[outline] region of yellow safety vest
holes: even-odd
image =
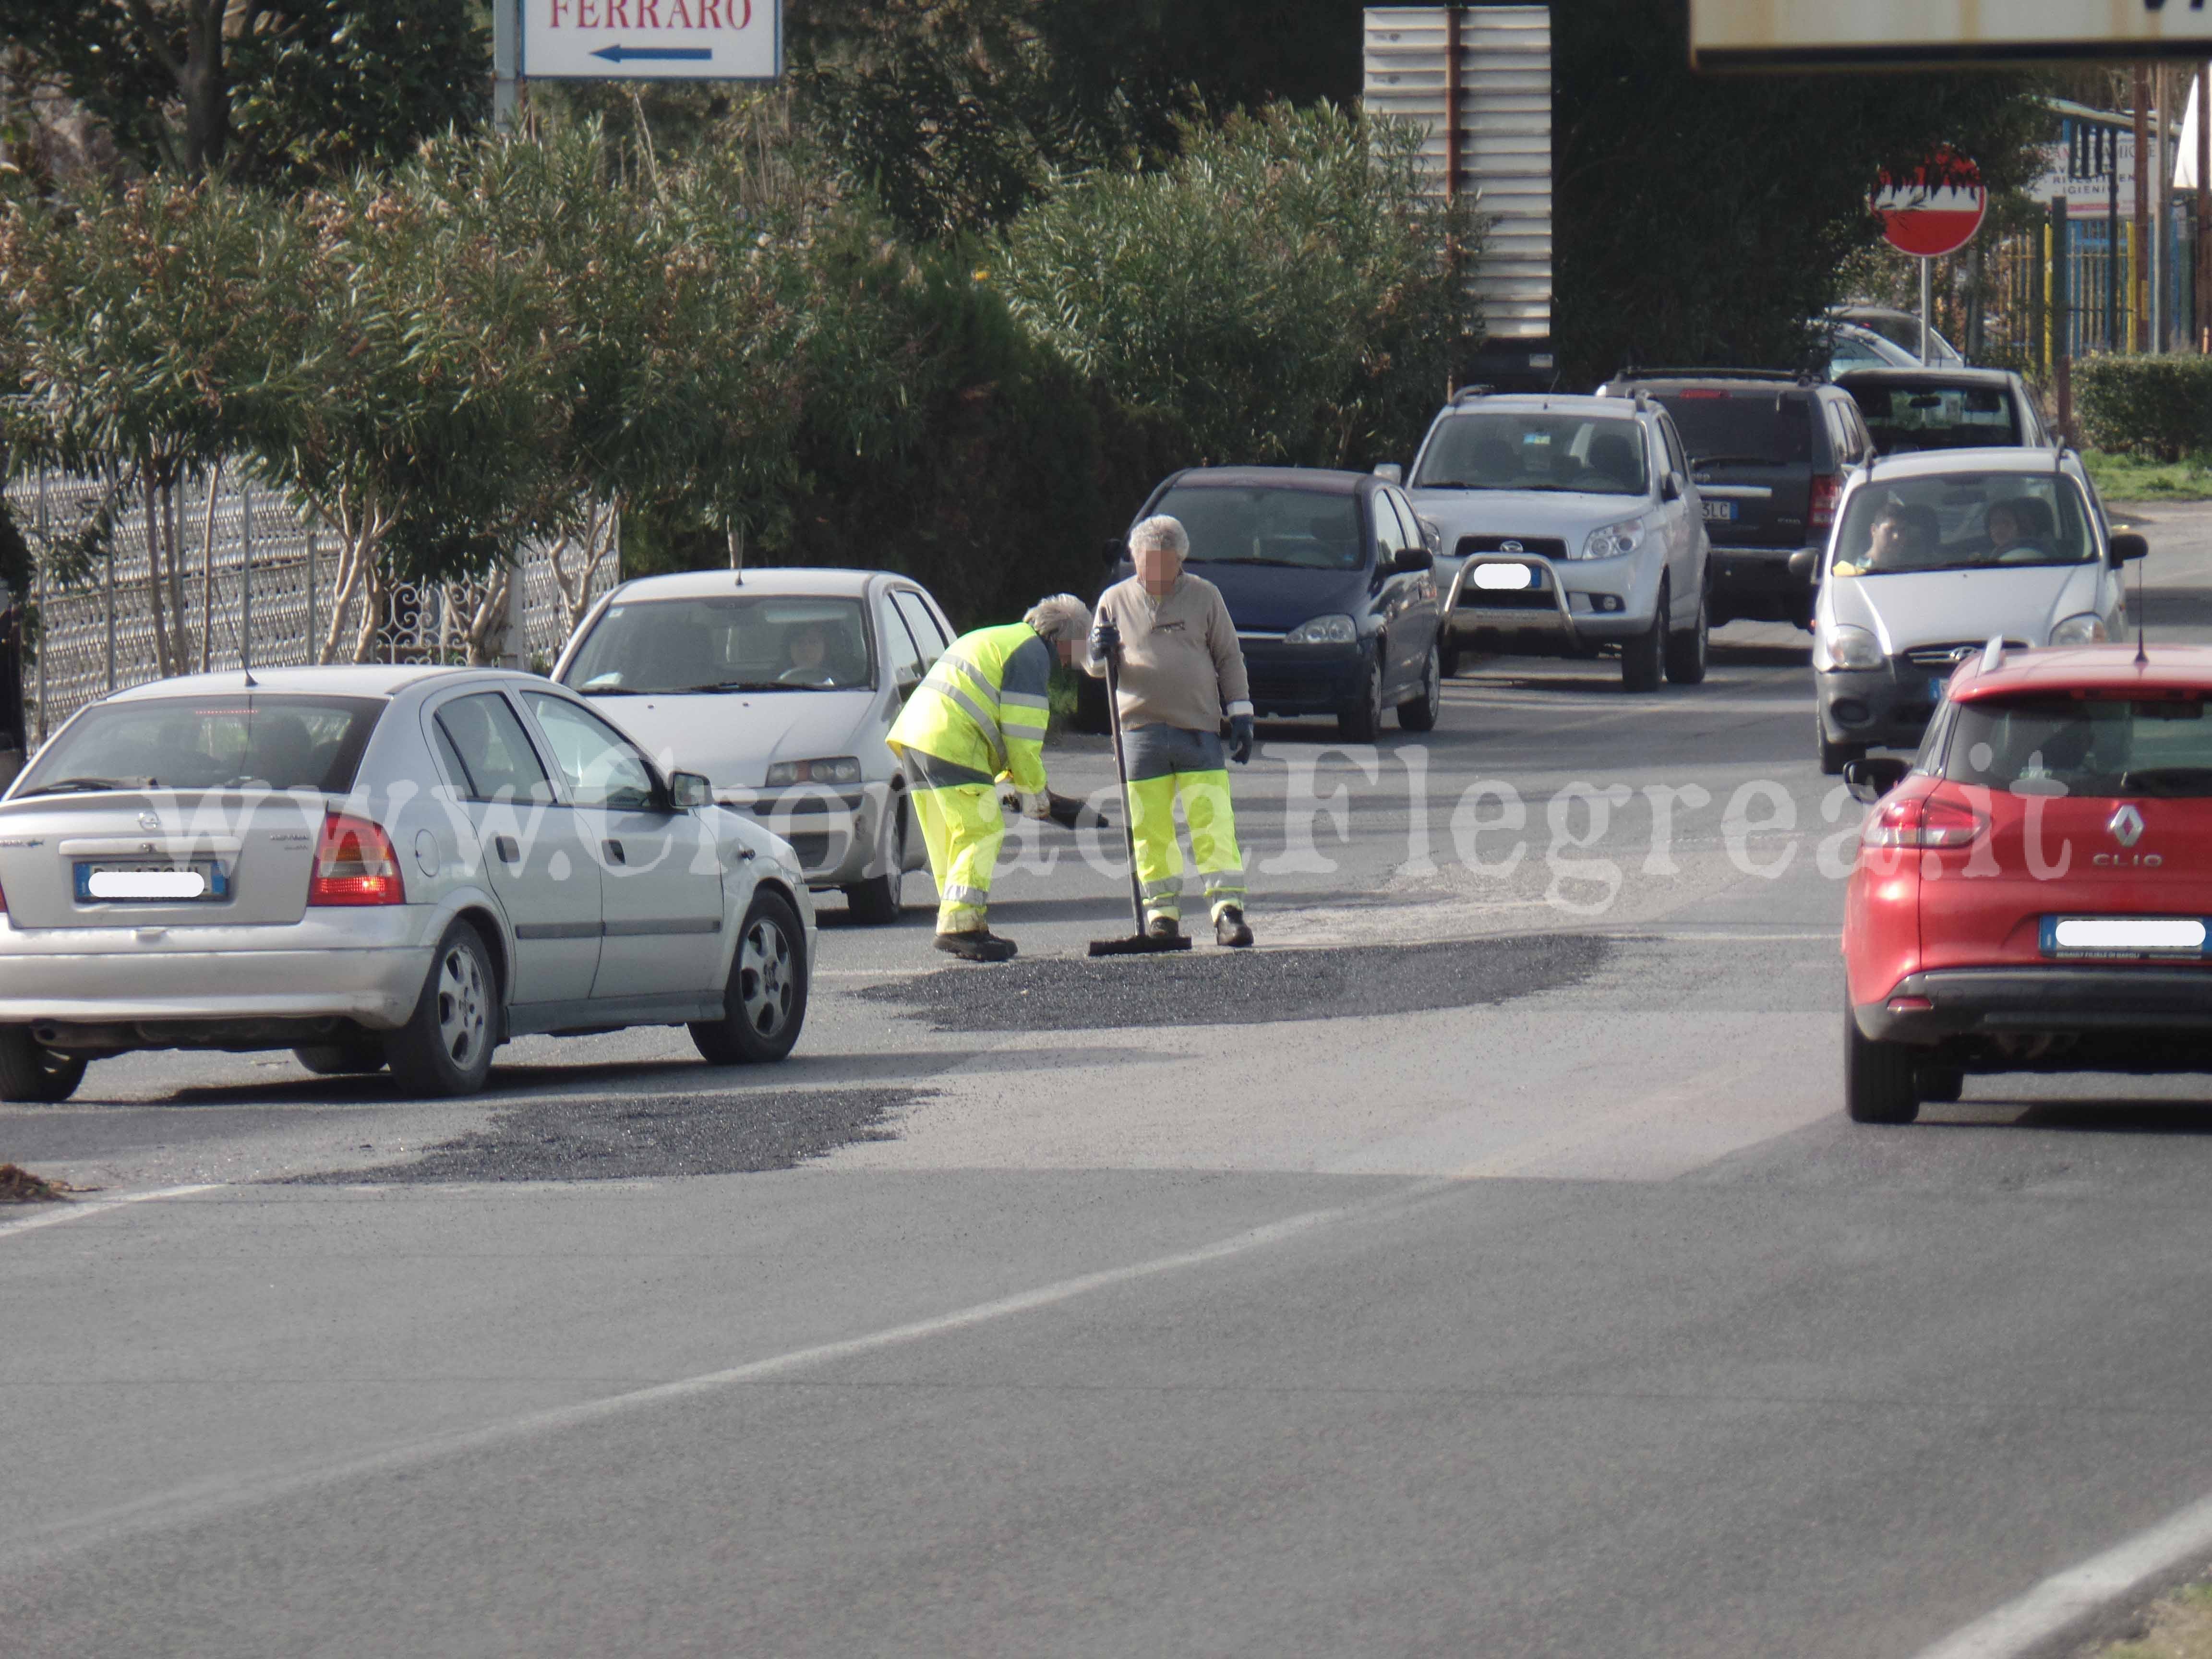
[[[1042,793],[1048,785],[1041,752],[1049,714],[1048,688],[1055,653],[1026,623],[978,629],[957,639],[932,668],[908,701],[886,739],[896,753],[912,749],[993,776],[1006,774],[1021,789]]]

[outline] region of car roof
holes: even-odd
[[[1552,394],[1514,393],[1474,395],[1455,402],[1440,413],[1439,419],[1485,411],[1582,414],[1602,418],[1634,419],[1639,412],[1632,399],[1626,397],[1589,394]]]
[[[235,696],[249,690],[274,695],[314,695],[388,697],[428,680],[469,676],[539,681],[539,677],[513,671],[481,667],[368,664],[257,668],[248,676],[238,670],[157,679],[110,694],[101,701],[115,702],[216,695]]]
[[[748,567],[741,572],[714,568],[640,577],[624,582],[615,592],[624,601],[728,595],[739,592],[769,596],[862,597],[874,579],[892,577],[894,573],[861,569],[819,567]]]
[[[1877,478],[1887,481],[1956,472],[2047,475],[2054,472],[2055,461],[2070,477],[2076,469],[2075,458],[2069,451],[2014,447],[1923,451],[1877,459],[1871,470],[1862,468],[1852,475],[1854,483],[1862,483]]]
[[[1961,388],[1984,387],[2011,387],[2019,378],[2012,370],[1934,365],[1923,368],[1889,367],[1849,370],[1837,376],[1834,383],[1847,388],[1860,384],[1881,386],[1927,384]]]
[[[2212,691],[2212,645],[2164,644],[2143,647],[2144,661],[2137,662],[2137,646],[2128,642],[2102,645],[2005,650],[1996,667],[1984,672],[1980,657],[1969,658],[1961,676],[1953,681],[1948,694],[1954,702],[1972,702],[2020,695],[2141,690],[2148,692]]]
[[[1377,481],[1369,473],[1326,469],[1257,466],[1225,466],[1186,469],[1174,475],[1168,482],[1172,486],[1190,486],[1204,488],[1261,487],[1269,486],[1331,494],[1352,494],[1363,484],[1372,485]]]

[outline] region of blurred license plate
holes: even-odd
[[[1511,591],[1526,590],[1540,586],[1537,573],[1532,567],[1518,564],[1497,563],[1477,566],[1473,574],[1474,585],[1478,588],[1491,591]]]
[[[184,902],[226,898],[227,883],[220,865],[207,864],[185,866],[80,863],[76,867],[76,896],[80,902]]]
[[[2041,926],[2041,952],[2052,957],[2151,956],[2203,957],[2209,932],[2204,919],[2191,917],[2045,916]]]
[[[1734,522],[1738,515],[1738,504],[1731,500],[1720,500],[1705,499],[1702,502],[1704,518],[1708,522]]]

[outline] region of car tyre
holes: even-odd
[[[473,925],[458,921],[447,928],[437,948],[417,1004],[407,1024],[384,1039],[385,1058],[399,1085],[408,1095],[420,1098],[454,1097],[478,1092],[487,1081],[501,1025],[499,982],[485,945]]]
[[[1710,623],[1707,599],[1700,594],[1694,626],[1688,629],[1667,633],[1663,661],[1667,680],[1676,685],[1694,685],[1705,680],[1708,665]]]
[[[1961,1068],[1948,1066],[1922,1066],[1915,1073],[1915,1088],[1918,1099],[1924,1103],[1954,1103],[1960,1100],[1963,1093],[1964,1073]]]
[[[1652,624],[1644,634],[1621,642],[1621,680],[1625,690],[1639,693],[1656,690],[1661,685],[1663,649],[1669,613],[1668,587],[1662,579]]]
[[[1354,702],[1338,711],[1339,735],[1348,742],[1369,743],[1375,741],[1380,731],[1383,711],[1380,661],[1382,643],[1378,639],[1376,655],[1365,660],[1361,690]]]
[[[1863,745],[1833,743],[1828,738],[1824,726],[1816,712],[1816,747],[1820,772],[1826,776],[1839,776],[1850,762],[1865,757],[1868,750]]]
[[[0,1026],[0,1100],[13,1103],[58,1103],[70,1098],[82,1080],[88,1062],[85,1057],[65,1055],[36,1042],[25,1026]]]
[[[1439,645],[1439,672],[1443,678],[1455,678],[1458,673],[1462,664],[1462,653],[1457,647],[1450,645]]]
[[[1432,644],[1425,659],[1421,684],[1413,697],[1397,705],[1397,720],[1401,730],[1416,732],[1428,732],[1435,728],[1440,714],[1442,672],[1438,648]]]
[[[1844,1013],[1844,1064],[1846,1109],[1851,1121],[1868,1124],[1900,1125],[1911,1123],[1918,1115],[1921,1099],[1915,1083],[1915,1051],[1908,1046],[1865,1038],[1849,1007]]]
[[[378,1038],[363,1038],[349,1041],[296,1047],[291,1051],[298,1063],[309,1072],[323,1077],[375,1073],[386,1064],[384,1041]]]
[[[881,854],[888,866],[885,873],[843,886],[851,920],[858,925],[873,927],[888,926],[898,923],[902,913],[902,892],[908,806],[902,795],[895,800],[890,817],[891,830],[887,848]]]
[[[724,994],[724,1014],[719,1020],[692,1022],[688,1028],[698,1050],[708,1063],[718,1066],[769,1063],[784,1060],[796,1043],[805,1020],[809,988],[804,934],[796,910],[779,893],[766,889],[757,891],[742,926]]]

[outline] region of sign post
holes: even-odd
[[[1882,221],[1886,239],[1899,251],[1920,258],[1921,360],[1925,364],[1931,358],[1932,260],[1965,246],[1979,229],[1986,210],[1987,196],[1975,162],[1947,149],[1938,151],[1913,172],[1896,178],[1884,172],[1870,202],[1871,210]]]

